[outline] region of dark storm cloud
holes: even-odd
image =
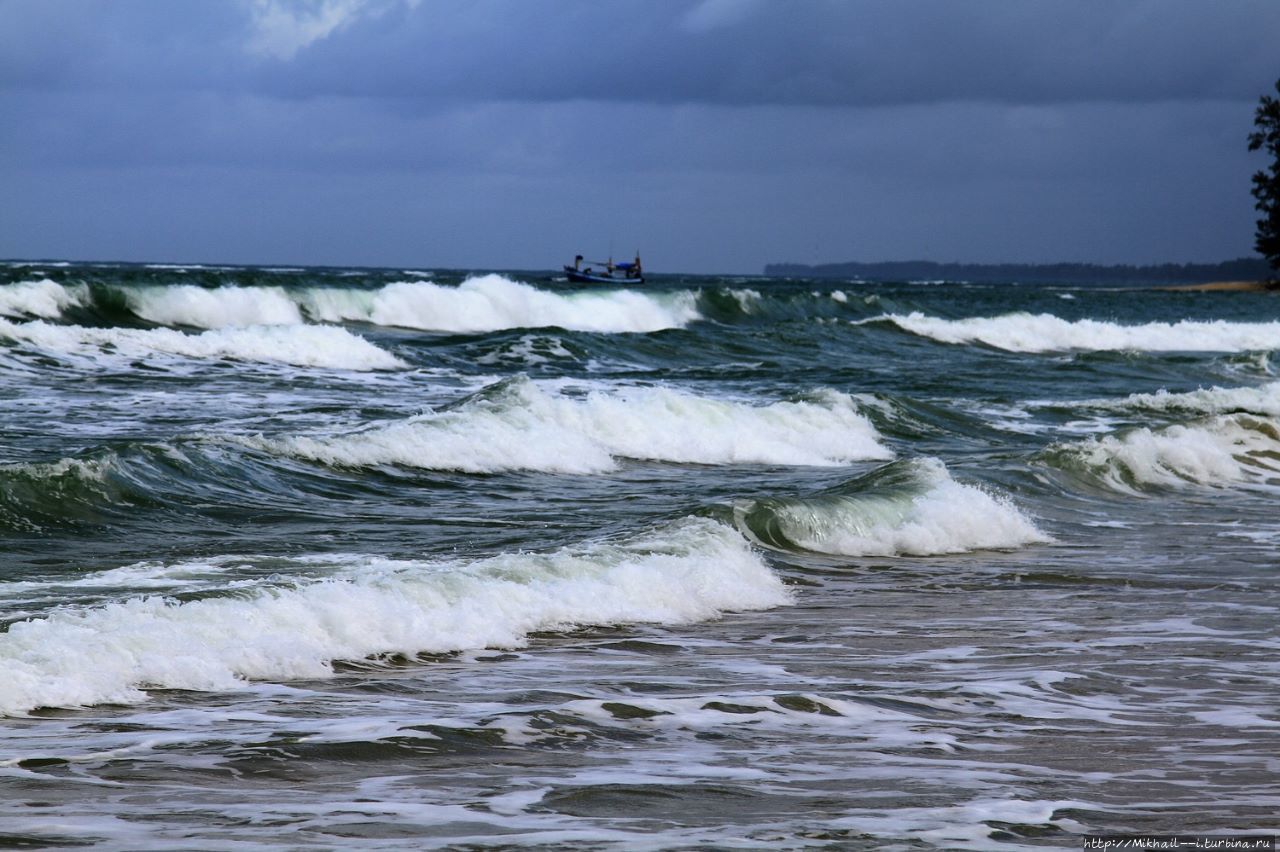
[[[318,93],[552,101],[574,99],[674,103],[858,106],[977,100],[1033,104],[1070,102],[1240,98],[1271,73],[1280,36],[1280,4],[1267,0],[1227,3],[1174,0],[1116,3],[1082,2],[963,2],[932,0],[699,3],[561,1],[552,3],[437,2],[361,19],[345,32],[300,52],[290,68],[264,69],[264,83],[276,92],[298,96]]]
[[[570,246],[588,249],[617,237],[643,246],[666,269],[755,272],[764,262],[891,259],[1148,261],[1220,259],[1246,253],[1251,242],[1250,158],[1243,144],[1256,99],[1280,73],[1280,3],[1274,0],[1130,2],[769,0],[243,0],[239,2],[158,2],[154,0],[0,0],[0,195],[0,254],[331,263],[554,266]]]
[[[69,87],[89,86],[188,87],[267,93],[287,97],[344,96],[438,100],[561,101],[858,106],[977,100],[1018,104],[1247,98],[1274,69],[1280,35],[1280,4],[1270,0],[1186,0],[963,2],[952,0],[808,0],[801,2],[750,0],[544,0],[537,2],[466,0],[329,0],[325,2],[160,3],[50,0],[0,5],[0,77],[8,86]],[[337,26],[308,42],[305,31],[327,8]],[[296,48],[286,44],[290,9],[299,34]]]

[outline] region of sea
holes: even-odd
[[[547,272],[11,262],[0,265],[0,847],[137,850],[678,849],[1020,850],[1081,847],[1087,834],[1280,834],[1280,294],[1072,284],[833,280],[655,274],[642,288],[581,287]]]

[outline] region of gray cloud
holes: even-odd
[[[326,94],[551,102],[568,100],[749,105],[867,106],[971,100],[1024,104],[1242,98],[1271,73],[1280,25],[1280,4],[1135,0],[1124,5],[1083,2],[956,3],[949,0],[710,4],[564,1],[543,3],[441,2],[404,6],[355,20],[344,30],[301,51],[292,62],[260,67],[254,83],[284,97]]]
[[[448,0],[273,0],[173,4],[134,0],[9,0],[0,11],[0,191],[21,201],[0,209],[0,256],[58,255],[289,262],[554,266],[566,252],[617,239],[640,244],[661,268],[752,271],[771,260],[932,258],[970,260],[1213,260],[1249,252],[1252,236],[1248,175],[1256,166],[1243,147],[1255,101],[1279,73],[1280,4],[1272,2],[1041,2],[670,0],[499,2]]]
[[[14,0],[0,8],[0,77],[6,85],[234,88],[285,97],[329,96],[551,102],[571,100],[739,105],[866,106],[976,100],[1016,104],[1045,104],[1090,101],[1125,102],[1246,98],[1273,73],[1280,30],[1280,5],[1270,0],[1133,0],[1123,3],[1022,0],[1018,3],[939,0],[809,0],[805,2],[594,0],[423,0],[335,0],[160,4],[138,0]]]

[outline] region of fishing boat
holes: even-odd
[[[627,284],[643,284],[644,280],[640,257],[637,253],[633,262],[614,263],[612,258],[604,262],[594,261],[586,261],[585,267],[583,255],[577,255],[572,266],[563,266],[564,272],[570,281],[584,283]]]

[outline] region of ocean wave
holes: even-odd
[[[377,557],[329,556],[299,561],[300,570],[331,569],[330,576],[239,586],[235,594],[180,602],[152,595],[82,609],[64,608],[45,617],[14,623],[0,638],[0,713],[19,716],[39,707],[68,707],[144,701],[146,689],[233,690],[252,680],[278,681],[329,676],[334,661],[526,645],[529,633],[586,626],[640,623],[681,624],[713,619],[726,611],[759,610],[787,604],[791,598],[782,583],[736,531],[706,518],[691,518],[622,543],[593,543],[542,554],[516,553],[470,562],[396,561]]]
[[[657,387],[622,388],[576,396],[547,391],[524,376],[494,384],[453,407],[339,436],[262,438],[251,442],[257,448],[338,466],[401,465],[427,469],[481,472],[524,470],[585,474],[615,470],[620,458],[703,464],[839,465],[854,460],[891,458],[893,453],[879,443],[876,431],[850,396],[826,390],[806,400],[757,405],[699,397],[677,389]]]
[[[1274,419],[1243,414],[1231,414],[1210,418],[1190,424],[1177,424],[1157,429],[1142,427],[1124,432],[1051,447],[1042,455],[1045,463],[1123,493],[1136,493],[1154,488],[1177,488],[1191,485],[1226,487],[1239,484],[1264,482],[1280,475],[1280,424]]]
[[[1007,499],[975,486],[955,482],[940,460],[927,458],[894,462],[829,492],[807,497],[754,500],[733,506],[734,524],[752,540],[772,548],[845,556],[938,555],[986,549],[1009,549],[1052,540]]]
[[[240,510],[253,511],[277,506],[281,499],[297,497],[285,484],[254,465],[241,454],[224,452],[226,445],[217,439],[196,438],[159,442],[112,442],[111,448],[99,447],[79,457],[70,457],[50,462],[21,462],[0,464],[0,530],[46,533],[62,528],[97,527],[127,524],[135,529],[149,523],[161,528],[188,508],[206,509],[220,501],[232,500]],[[0,596],[12,588],[12,584],[1,584]]]
[[[178,325],[209,329],[243,326],[302,324],[304,319],[300,308],[283,287],[250,287],[228,286],[209,288],[192,285],[171,285],[124,288],[123,293],[128,309],[142,319],[161,325]]]
[[[1280,322],[1243,323],[1222,320],[1206,321],[1183,320],[1176,323],[1157,322],[1129,325],[1090,319],[1071,321],[1047,314],[1016,313],[1001,316],[946,319],[913,312],[905,315],[889,314],[861,322],[886,321],[914,334],[949,344],[980,343],[1007,351],[1031,353],[1074,350],[1093,351],[1203,351],[1234,352],[1280,349]]]
[[[140,496],[118,483],[113,475],[116,462],[114,454],[95,459],[64,459],[53,462],[0,464],[0,530],[41,531],[47,527],[78,522],[98,522],[113,508],[137,504]]]
[[[0,319],[0,337],[33,346],[48,353],[83,358],[98,364],[158,356],[175,356],[199,359],[228,359],[358,371],[401,368],[407,365],[398,358],[344,329],[332,326],[254,326],[217,329],[193,335],[167,328],[147,329],[99,328],[52,324],[39,319],[19,324]]]
[[[175,284],[65,286],[49,279],[0,286],[0,315],[59,319],[70,306],[114,310],[118,302],[137,318],[161,325],[212,329],[245,326],[354,322],[439,332],[472,333],[524,328],[559,327],[576,331],[611,333],[648,332],[683,327],[700,318],[696,292],[645,292],[630,290],[551,292],[495,274],[469,278],[454,287],[421,280],[395,282],[376,288],[281,285],[262,286]]]
[[[725,324],[759,324],[789,321],[827,320],[865,312],[866,302],[851,305],[848,294],[840,290],[828,291],[814,290],[797,292],[735,287],[712,287],[700,290],[698,294],[698,311],[707,318]]]
[[[126,589],[129,594],[186,592],[197,589],[206,589],[225,583],[225,575],[235,567],[240,567],[241,559],[215,558],[206,561],[169,564],[158,562],[143,562],[117,568],[63,577],[32,580],[11,580],[0,584],[0,600],[12,616],[13,607],[31,603],[32,597],[47,601],[52,595],[66,601],[76,595],[115,592]]]
[[[43,279],[0,285],[0,316],[19,317],[37,317],[45,319],[57,319],[66,308],[83,303],[88,288],[80,286],[66,287],[50,279]]]
[[[682,327],[699,318],[692,292],[652,293],[624,290],[558,293],[544,290],[494,274],[467,279],[454,288],[425,281],[394,282],[376,290],[309,288],[297,296],[306,314],[320,321],[355,321],[441,332],[470,333],[522,328],[555,327],[588,332],[649,332]]]
[[[1073,405],[1115,410],[1128,410],[1170,413],[1224,414],[1231,413],[1251,413],[1280,417],[1280,382],[1272,382],[1258,387],[1224,388],[1220,387],[1202,388],[1187,392],[1170,392],[1163,390],[1152,393],[1136,393],[1120,399],[1087,400]]]

